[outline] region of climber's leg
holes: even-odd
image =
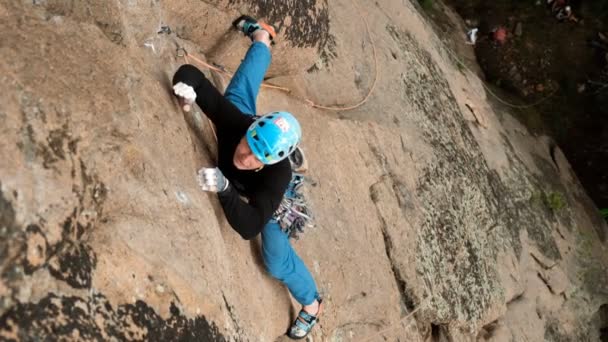
[[[285,284],[294,298],[302,305],[309,305],[314,302],[319,296],[316,284],[306,266],[298,256],[292,247],[286,234],[282,232],[279,224],[274,221],[269,221],[262,231],[262,253],[267,270],[273,276]]]
[[[233,77],[225,92],[225,96],[244,113],[250,115],[256,115],[256,99],[265,74],[271,62],[270,44],[274,34],[274,29],[270,26],[261,22],[257,22],[253,18],[247,17],[241,17],[233,23],[237,29],[239,29],[251,38],[253,43],[248,50],[246,55]]]

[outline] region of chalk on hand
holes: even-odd
[[[191,105],[189,104],[184,104],[183,107],[182,107],[185,112],[189,112],[191,109]]]

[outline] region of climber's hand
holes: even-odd
[[[177,95],[183,110],[189,113],[191,106],[195,101],[197,96],[194,88],[182,82],[179,82],[173,86],[174,93]]]
[[[200,186],[204,191],[216,192],[220,192],[224,191],[228,188],[229,182],[219,169],[217,168],[203,168],[199,170],[197,178]]]

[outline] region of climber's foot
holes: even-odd
[[[318,299],[320,300],[315,300],[312,304],[303,306],[303,310],[307,312],[309,314],[317,316],[321,313],[321,304],[322,300]]]
[[[233,26],[238,30],[242,32],[247,36],[253,41],[255,40],[255,35],[256,31],[261,30],[265,31],[268,33],[270,41],[274,41],[273,40],[276,35],[274,27],[262,21],[259,21],[252,17],[244,15],[233,21]]]
[[[291,327],[287,335],[293,339],[302,339],[308,335],[319,320],[319,317],[323,310],[322,298],[314,301],[311,305],[304,306],[298,315]]]

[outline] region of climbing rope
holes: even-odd
[[[513,108],[520,109],[528,108],[536,106],[550,98],[556,93],[558,89],[556,89],[552,92],[546,96],[539,100],[533,103],[520,105],[511,103],[503,99],[494,92],[489,87],[482,79],[481,81],[482,85],[486,91],[501,103],[505,105]],[[464,63],[454,51],[447,46],[441,39],[440,42],[444,49],[455,59],[458,64],[470,72],[471,74],[476,75],[476,73]]]
[[[183,48],[177,48],[183,51],[183,56],[188,64],[188,57],[192,58],[195,61],[201,65],[211,70],[221,73],[225,74],[231,78],[234,74],[230,72],[224,68],[220,68],[205,62],[189,53]],[[268,88],[277,89],[289,93],[292,91],[288,88],[282,87],[263,82],[260,86]]]
[[[310,100],[306,99],[306,102],[313,107],[323,109],[337,111],[342,111],[351,110],[361,106],[368,100],[375,88],[377,82],[378,76],[378,68],[377,55],[376,48],[374,43],[366,16],[364,16],[356,2],[352,1],[353,5],[357,10],[361,18],[365,24],[367,37],[369,38],[372,47],[374,60],[374,79],[372,85],[369,90],[366,96],[359,102],[353,105],[349,106],[327,106],[319,105]]]
[[[378,70],[377,51],[370,30],[368,21],[354,1],[353,2],[354,5],[365,24],[366,30],[366,34],[370,41],[372,47],[374,62],[374,79],[368,92],[364,98],[356,104],[347,106],[327,106],[318,104],[307,98],[298,98],[312,107],[321,109],[337,111],[345,111],[354,109],[359,107],[366,103],[375,89],[378,78]],[[535,102],[530,104],[516,104],[506,101],[498,95],[482,80],[482,85],[487,92],[499,102],[511,108],[522,109],[533,107],[538,105],[555,95],[558,89],[553,90],[550,94]],[[186,63],[190,63],[189,58],[201,65],[209,69],[226,75],[232,78],[233,74],[224,68],[217,67],[204,61],[188,52],[183,47],[178,48],[178,56],[183,56]],[[456,53],[440,40],[442,47],[455,59],[458,64],[470,72],[471,74],[476,75],[476,73],[464,63]],[[291,89],[263,82],[261,86],[265,88],[276,89],[292,95]]]
[[[357,10],[360,17],[365,24],[366,34],[371,43],[374,61],[374,79],[368,92],[364,98],[356,104],[347,106],[327,106],[318,104],[307,98],[300,98],[293,95],[291,89],[263,82],[261,86],[267,88],[283,91],[303,101],[312,107],[321,109],[337,111],[345,111],[354,109],[359,107],[366,103],[375,89],[378,78],[378,66],[377,53],[374,41],[372,37],[368,22],[366,17],[362,12],[356,1],[352,0],[353,5]],[[559,90],[556,89],[545,97],[531,104],[515,104],[505,100],[498,95],[481,79],[482,86],[488,93],[501,103],[509,107],[520,109],[528,108],[536,106],[552,97]],[[200,59],[188,52],[182,47],[178,49],[178,56],[182,56],[187,63],[190,64],[189,57],[200,65],[209,69],[226,75],[232,78],[233,74],[224,68],[217,67],[206,62]],[[446,43],[440,40],[441,46],[456,60],[459,65],[463,67],[474,75],[477,75],[472,69],[468,67],[452,49],[448,47]]]
[[[376,47],[372,38],[368,22],[355,1],[352,1],[360,16],[365,24],[367,37],[369,38],[372,47],[374,60],[374,79],[370,88],[366,96],[356,104],[347,106],[327,106],[318,104],[307,98],[300,98],[292,94],[291,89],[270,84],[266,82],[261,83],[261,87],[280,90],[283,91],[315,108],[336,111],[345,111],[354,109],[361,106],[366,103],[374,90],[378,79],[378,67]],[[190,64],[189,58],[204,67],[226,75],[231,78],[234,74],[222,67],[222,68],[212,65],[198,58],[184,49],[183,47],[179,47],[177,50],[178,57],[184,57],[185,62]]]

